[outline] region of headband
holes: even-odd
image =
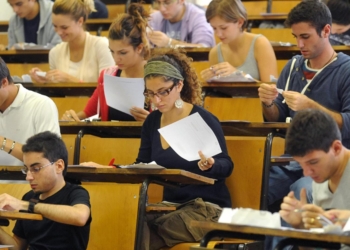
[[[174,79],[184,80],[183,76],[181,74],[178,69],[169,63],[162,61],[151,61],[146,64],[144,70],[144,77],[146,77],[149,75],[156,74],[163,75],[169,77],[176,78]]]

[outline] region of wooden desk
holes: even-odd
[[[5,51],[0,51],[0,55],[5,62],[8,63],[48,63],[48,58],[49,50],[3,50]]]
[[[145,213],[145,209],[147,202],[147,192],[149,184],[153,182],[158,184],[176,187],[180,187],[187,184],[210,185],[214,184],[214,179],[209,178],[188,172],[184,170],[170,169],[152,170],[130,169],[101,169],[80,167],[76,168],[68,168],[66,176],[68,178],[80,181],[103,182],[135,183],[141,183],[141,187],[139,195],[138,212],[136,227],[135,245],[134,248],[136,250],[140,249],[142,238],[143,226]],[[0,179],[5,180],[17,180],[24,179],[24,175],[21,171],[21,167],[8,167],[0,167]]]
[[[307,231],[296,231],[291,229],[287,230],[265,228],[259,227],[228,224],[223,223],[205,222],[192,221],[190,225],[194,227],[200,227],[205,229],[214,230],[219,230],[216,232],[209,232],[202,240],[199,247],[205,247],[212,236],[216,234],[216,233],[220,234],[222,232],[230,232],[230,236],[235,238],[246,239],[252,239],[256,238],[261,239],[262,236],[274,236],[285,237],[289,238],[288,242],[299,243],[297,242],[303,243],[308,242],[313,245],[316,244],[315,248],[316,247],[327,247],[327,244],[332,243],[350,244],[350,237],[347,235],[340,235],[320,233],[315,233]],[[278,249],[284,249],[282,248],[275,248]]]
[[[25,88],[50,97],[55,97],[78,96],[88,96],[90,97],[93,93],[97,86],[97,83],[48,83],[44,84],[34,83],[22,83]]]
[[[43,220],[43,216],[40,214],[28,213],[22,212],[4,211],[0,211],[0,219],[5,219],[22,220]],[[22,180],[23,178],[23,173],[22,175]]]
[[[204,82],[202,85],[202,90],[204,93],[204,97],[213,93],[217,93],[225,95],[228,97],[249,97],[258,98],[258,89],[260,85],[260,82],[233,82],[229,83],[217,82]]]

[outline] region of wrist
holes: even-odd
[[[271,108],[274,104],[274,101],[273,101],[270,103],[262,102],[262,105],[267,108]]]

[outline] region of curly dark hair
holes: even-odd
[[[198,105],[202,105],[201,84],[195,71],[191,66],[192,58],[187,57],[185,51],[181,49],[156,49],[151,58],[148,62],[157,61],[163,61],[168,63],[172,65],[179,70],[180,74],[184,77],[183,83],[183,87],[181,93],[181,97],[183,101],[193,104]],[[165,81],[173,81],[175,85],[181,80],[177,79],[158,74],[152,74],[145,77],[145,81],[147,79],[158,77],[163,77]]]

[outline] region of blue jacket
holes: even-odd
[[[340,113],[343,120],[343,125],[341,129],[343,145],[350,149],[350,57],[342,53],[338,53],[337,59],[325,68],[317,75],[314,78],[305,92],[306,96],[328,109]],[[301,92],[307,83],[302,70],[302,66],[305,60],[302,56],[298,55],[292,58],[283,69],[277,83],[277,87],[285,90],[289,90]],[[294,117],[296,112],[290,109],[287,104],[282,102],[284,99],[282,95],[278,95],[278,98],[274,101],[279,110],[279,122],[284,122],[287,117]],[[292,62],[295,57],[296,60],[290,75],[289,87],[286,89],[286,84],[290,71]]]

